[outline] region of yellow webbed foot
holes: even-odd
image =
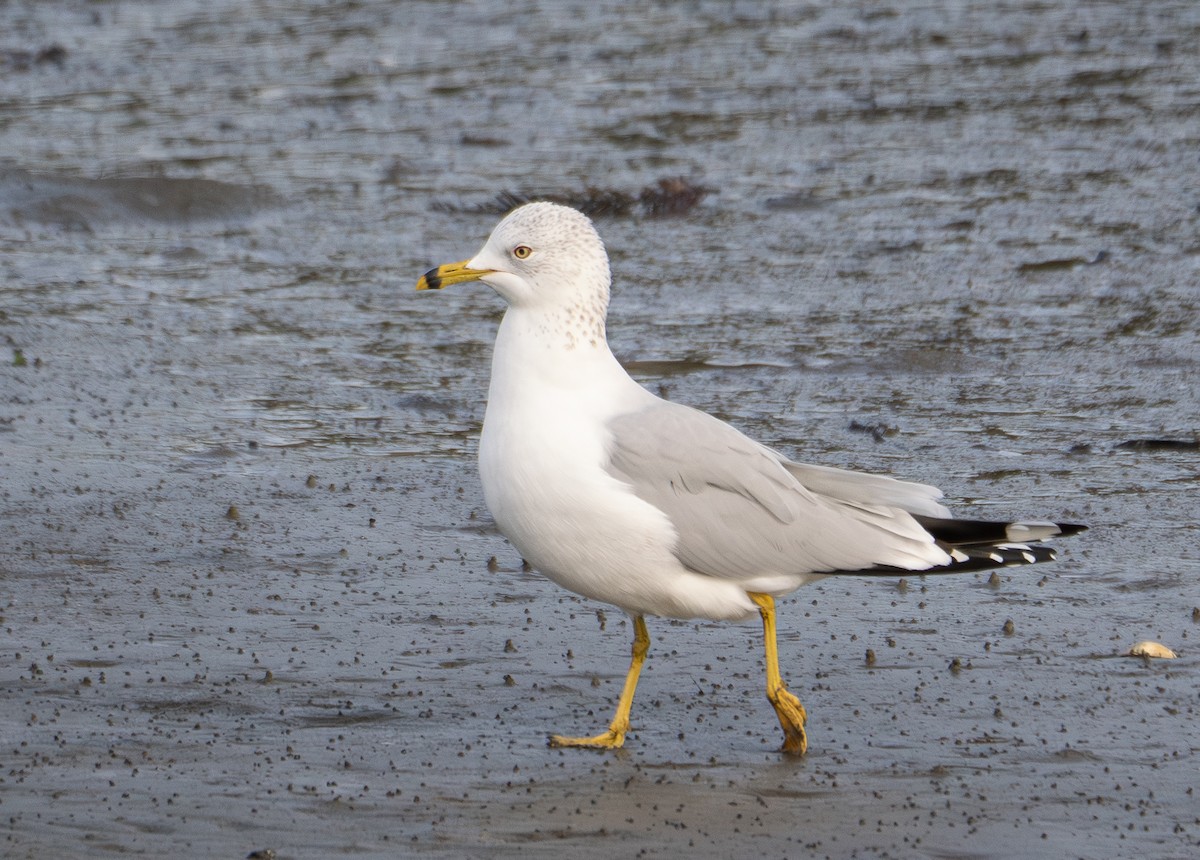
[[[548,745],[553,748],[580,748],[603,749],[618,749],[623,745],[624,737],[624,732],[617,732],[610,730],[592,737],[568,737],[560,735],[553,735],[548,738]]]
[[[792,755],[805,755],[807,748],[807,736],[804,728],[807,718],[806,711],[796,696],[785,688],[781,687],[768,697],[775,710],[784,734],[784,740],[781,750]]]
[[[615,716],[607,731],[593,737],[568,737],[554,734],[548,738],[548,745],[553,748],[567,748],[618,749],[623,745],[624,737],[630,726],[629,716],[640,670],[645,660],[650,642],[643,616],[634,616],[634,637],[631,653],[631,664],[627,674]]]
[[[795,755],[804,755],[807,749],[807,738],[804,728],[807,718],[806,712],[797,697],[784,687],[780,672],[776,639],[774,600],[771,596],[763,593],[747,592],[748,596],[758,607],[763,623],[766,664],[766,687],[767,697],[775,711],[785,736],[782,751]]]

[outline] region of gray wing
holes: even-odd
[[[630,486],[638,497],[664,511],[679,534],[675,554],[685,566],[698,572],[730,579],[745,579],[766,575],[859,570],[882,564],[916,571],[947,562],[950,558],[904,508],[934,516],[945,515],[937,489],[881,477],[793,463],[712,416],[675,403],[662,401],[615,418],[607,425],[613,437],[609,473]]]
[[[934,486],[898,480],[890,477],[795,462],[781,458],[784,466],[799,482],[813,492],[848,502],[896,507],[913,514],[929,517],[946,518],[951,516],[950,510],[940,503],[943,493]]]

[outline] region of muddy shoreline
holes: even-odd
[[[191,857],[599,856],[1027,857],[1193,857],[1200,842],[1197,712],[1196,416],[1200,414],[1195,174],[1200,17],[1191,3],[856,8],[693,3],[640,13],[624,6],[535,4],[515,18],[505,4],[75,4],[51,2],[8,11],[0,61],[0,853],[13,858],[182,854]],[[482,289],[417,296],[414,279],[431,265],[473,254],[496,219],[488,209],[503,193],[589,194],[613,206],[597,215],[616,276],[610,334],[616,352],[650,388],[712,412],[800,459],[937,483],[961,514],[1050,516],[1091,524],[1050,566],[933,581],[819,582],[780,604],[780,646],[785,677],[809,710],[810,755],[798,761],[779,755],[776,720],[764,698],[758,626],[649,621],[652,644],[625,750],[612,754],[547,749],[547,734],[597,731],[609,718],[627,663],[630,628],[618,611],[567,595],[528,570],[491,526],[473,464],[500,301]],[[678,208],[641,200],[662,180],[705,191]],[[1121,656],[1139,639],[1160,640],[1180,654],[1172,661]]]

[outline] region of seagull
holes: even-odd
[[[589,218],[569,206],[534,201],[509,212],[472,259],[436,267],[418,279],[417,290],[434,290],[476,280],[492,288],[508,305],[496,335],[486,412],[479,447],[479,468],[485,501],[500,531],[536,570],[578,595],[616,606],[632,617],[634,634],[630,664],[611,725],[593,737],[550,736],[551,747],[620,748],[629,729],[634,692],[651,643],[644,617],[729,620],[760,616],[765,643],[766,695],[783,729],[783,752],[801,756],[807,751],[806,710],[780,677],[774,600],[822,577],[957,573],[1049,561],[1055,553],[1037,542],[1082,531],[1086,526],[1045,521],[999,522],[953,519],[934,486],[793,461],[713,416],[655,395],[631,378],[610,350],[605,332],[611,281],[607,250]]]

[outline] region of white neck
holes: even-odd
[[[571,311],[536,311],[509,307],[497,332],[493,359],[488,411],[501,407],[507,412],[517,403],[531,399],[549,398],[561,404],[562,408],[578,409],[595,415],[599,404],[606,404],[605,410],[616,414],[628,410],[652,395],[631,379],[613,355],[606,341],[602,318],[597,322],[570,317]]]

